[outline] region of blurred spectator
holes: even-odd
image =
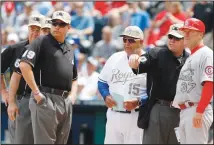
[[[47,2],[42,2],[36,3],[36,6],[35,7],[38,12],[43,15],[47,15],[48,13],[52,8],[52,3],[50,2],[45,1]]]
[[[109,25],[112,29],[112,39],[116,41],[117,41],[118,45],[118,48],[116,49],[121,50],[123,49],[123,42],[121,38],[120,36],[119,38],[119,34],[121,34],[124,30],[125,29],[124,26],[123,27],[121,20],[122,22],[121,18],[122,19],[120,14],[118,13],[120,12],[114,12],[116,13],[112,13],[109,17]]]
[[[6,30],[2,30],[1,33],[1,44],[4,50],[4,47],[5,49],[7,44],[7,40],[8,32]],[[2,51],[3,51],[3,50],[2,49]]]
[[[161,39],[161,37],[166,35],[169,29],[170,25],[177,23],[183,23],[186,18],[185,14],[182,9],[182,6],[180,2],[172,2],[166,1],[165,4],[165,9],[158,13],[155,18],[153,22],[149,32],[150,34],[148,42],[148,44],[155,44],[155,40],[156,41],[160,39]]]
[[[79,65],[78,66],[79,58],[80,60],[82,56],[81,55],[80,45],[80,41],[78,37],[76,36],[72,36],[74,37],[70,37],[66,40],[72,45],[72,49],[74,52],[74,57],[76,66],[78,67]]]
[[[108,13],[113,9],[116,9],[121,7],[125,5],[127,3],[123,1],[95,1],[94,6],[95,9],[100,11],[102,15],[103,16],[104,16]]]
[[[1,42],[2,48],[3,46],[2,52],[3,50],[4,49],[8,47],[8,43],[7,39],[8,41],[8,36],[9,34],[14,32],[14,29],[11,27],[7,27],[1,31],[1,40],[2,44]]]
[[[194,7],[193,8],[193,17],[201,20],[206,26],[205,33],[211,32],[213,28],[213,2],[201,1],[203,2],[196,3]]]
[[[128,5],[128,9],[127,11],[123,13],[123,22],[125,26],[134,25],[139,27],[143,32],[144,30],[144,43],[146,46],[148,34],[148,29],[150,26],[150,17],[148,13],[144,10],[142,10],[140,9],[138,4],[140,3],[137,2],[129,2]]]
[[[63,2],[58,2],[54,1],[54,3],[52,0],[52,6],[48,12],[47,12],[46,16],[48,17],[52,17],[53,12],[56,11],[64,11],[64,7],[62,6],[64,6]]]
[[[75,7],[76,15],[72,16],[71,24],[71,28],[69,32],[71,36],[72,35],[78,35],[78,36],[80,39],[81,46],[82,44],[84,48],[87,48],[91,46],[93,41],[92,34],[94,30],[94,22],[92,16],[89,16],[84,13],[84,2],[75,2]]]
[[[7,45],[12,45],[19,42],[19,38],[17,34],[15,33],[9,33],[9,35],[7,37]]]
[[[149,3],[149,7],[146,9],[149,14],[150,14],[150,18],[153,20],[156,14],[163,10],[165,7],[165,2],[163,1],[150,1]]]
[[[17,32],[18,32],[21,26],[29,24],[28,23],[30,15],[35,14],[39,14],[39,12],[34,9],[33,8],[34,2],[25,2],[24,5],[24,12],[19,15],[16,20],[15,24],[15,28]]]
[[[128,5],[128,10],[122,14],[126,16],[125,17],[126,20],[123,19],[124,22],[127,23],[125,26],[131,25],[135,25],[141,28],[142,31],[146,31],[144,30],[147,29],[150,25],[150,18],[149,14],[145,11],[140,9],[138,5],[138,2],[129,2]]]
[[[102,40],[101,40],[98,42],[96,44],[92,54],[94,58],[95,57],[98,61],[99,63],[104,64],[109,57],[114,53],[115,53],[118,47],[118,46],[117,42],[112,39],[112,30],[110,26],[105,26],[102,30]]]
[[[15,11],[15,6],[14,2],[6,2],[4,3],[3,3],[1,11],[2,20],[4,25],[4,27],[9,27],[7,26],[12,27],[14,25],[15,21],[16,14]]]
[[[148,10],[146,9],[150,7],[150,2],[149,1],[145,2],[147,1],[141,1],[143,2],[139,2],[139,8],[144,11]]]
[[[193,17],[199,19],[204,22],[205,26],[206,26],[204,40],[204,44],[213,49],[213,2],[203,1],[202,2],[196,3],[193,8]]]
[[[87,59],[86,68],[86,74],[78,77],[78,85],[79,99],[82,100],[92,100],[96,98],[97,96],[98,91],[98,87],[97,85],[99,73],[97,72],[96,72],[98,64],[98,61],[92,57],[90,57]]]
[[[25,40],[26,38],[27,40],[28,34],[28,25],[22,25],[19,29],[18,35],[21,41]]]

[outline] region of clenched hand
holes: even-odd
[[[129,60],[128,62],[130,67],[134,69],[137,69],[140,63],[139,58],[140,58],[139,55],[135,54],[131,54],[133,55],[130,55]]]

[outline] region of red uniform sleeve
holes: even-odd
[[[212,97],[213,97],[213,82],[208,81],[207,80],[204,84],[201,96],[201,98],[197,107],[196,112],[199,113],[203,113],[210,102]]]

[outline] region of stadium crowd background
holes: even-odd
[[[196,2],[198,1],[182,2],[157,1],[149,2],[144,1],[140,2],[123,1],[125,2],[106,1],[100,2],[95,1],[93,2],[59,2],[53,1],[51,2],[2,2],[1,9],[1,26],[2,52],[8,46],[28,38],[27,37],[28,31],[27,25],[29,16],[32,14],[39,13],[47,17],[51,17],[52,13],[57,10],[62,10],[68,12],[72,16],[71,25],[72,29],[68,34],[66,39],[71,43],[75,52],[75,57],[77,62],[79,90],[79,99],[88,100],[101,99],[97,91],[97,79],[100,70],[107,59],[114,53],[123,50],[123,45],[122,40],[119,36],[128,25],[137,25],[145,32],[144,49],[147,50],[156,46],[160,46],[165,45],[167,39],[166,35],[171,24],[176,23],[182,23],[186,18],[193,17],[200,19],[206,24],[206,32],[204,40],[206,45],[213,49],[213,2],[206,1]]]
[[[52,13],[57,10],[62,10],[68,12],[72,16],[71,25],[72,29],[68,34],[66,39],[71,43],[75,53],[75,58],[77,63],[78,75],[78,83],[79,87],[78,96],[78,100],[100,100],[103,102],[101,97],[98,92],[97,87],[97,82],[99,73],[108,58],[114,53],[123,50],[123,44],[122,40],[119,36],[128,25],[137,25],[143,30],[145,35],[144,48],[146,51],[157,46],[161,46],[166,45],[167,38],[166,35],[171,24],[176,23],[183,23],[184,20],[190,17],[194,17],[202,20],[206,26],[206,32],[204,38],[204,43],[213,50],[213,2],[205,1],[174,2],[164,1],[156,1],[148,2],[144,1],[140,2],[132,2],[129,0],[122,2],[111,1],[77,2],[58,2],[54,1],[46,2],[1,2],[1,12],[0,16],[1,28],[1,51],[4,51],[8,46],[23,40],[27,39],[28,29],[28,20],[30,15],[33,14],[39,13],[47,17],[51,17]],[[9,84],[9,73],[6,73],[7,79],[7,84]]]

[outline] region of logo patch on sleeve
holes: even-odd
[[[146,63],[147,59],[145,56],[141,56],[143,57],[140,57],[140,62],[145,63]]]
[[[205,69],[205,73],[208,75],[212,75],[213,73],[213,66],[207,66]]]

